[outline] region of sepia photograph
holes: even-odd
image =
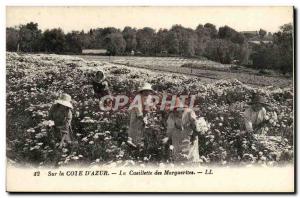
[[[294,6],[231,7],[169,6],[115,6],[6,6],[6,166],[7,170],[6,187],[9,192],[241,192],[295,192],[295,168],[294,109],[295,105],[294,22]]]

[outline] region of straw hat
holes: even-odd
[[[144,83],[143,86],[141,86],[138,90],[138,92],[145,91],[150,91],[154,92],[153,88],[152,90],[152,85],[148,83]]]
[[[56,104],[60,104],[62,105],[70,108],[73,109],[73,107],[71,103],[71,96],[67,94],[63,94],[58,98],[59,99],[55,101]]]

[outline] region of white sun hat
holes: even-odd
[[[138,90],[138,92],[145,91],[153,91],[154,92],[153,88],[152,90],[152,85],[149,83],[144,83]]]
[[[55,101],[56,104],[60,104],[62,105],[70,108],[73,109],[73,107],[71,103],[71,96],[67,94],[62,94],[59,98],[59,99]]]

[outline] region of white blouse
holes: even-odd
[[[253,109],[254,108],[250,107],[246,109],[244,113],[245,126],[247,131],[250,132],[252,132],[254,128],[265,120],[267,115],[266,109],[263,107],[258,111],[253,110]]]

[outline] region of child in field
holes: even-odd
[[[97,71],[94,78],[92,80],[92,85],[94,90],[95,96],[96,97],[99,99],[106,95],[110,95],[110,92],[108,83],[105,78],[104,73],[101,71]]]
[[[139,107],[135,107],[131,109],[130,116],[130,121],[128,133],[129,139],[128,143],[131,145],[135,146],[139,145],[144,144],[143,140],[144,138],[145,122],[147,122],[147,118],[146,116],[147,112],[145,108],[145,101],[147,100],[148,96],[152,94],[154,91],[151,85],[147,83],[141,87],[138,91],[138,94],[141,98],[141,104],[137,104],[139,105]]]
[[[91,82],[94,92],[95,97],[100,100],[100,109],[102,105],[104,107],[110,106],[109,107],[113,106],[112,105],[112,100],[111,93],[109,87],[109,85],[105,77],[103,72],[101,71],[97,71],[95,75],[95,76],[92,77]],[[105,96],[111,96],[103,101],[100,99]]]
[[[67,144],[72,142],[72,130],[71,126],[72,116],[72,111],[73,107],[71,103],[71,96],[67,94],[62,94],[55,102],[51,107],[49,111],[49,119],[54,121],[55,126],[54,131],[55,129],[54,137],[56,142],[60,141],[60,145],[59,146],[60,148]]]

